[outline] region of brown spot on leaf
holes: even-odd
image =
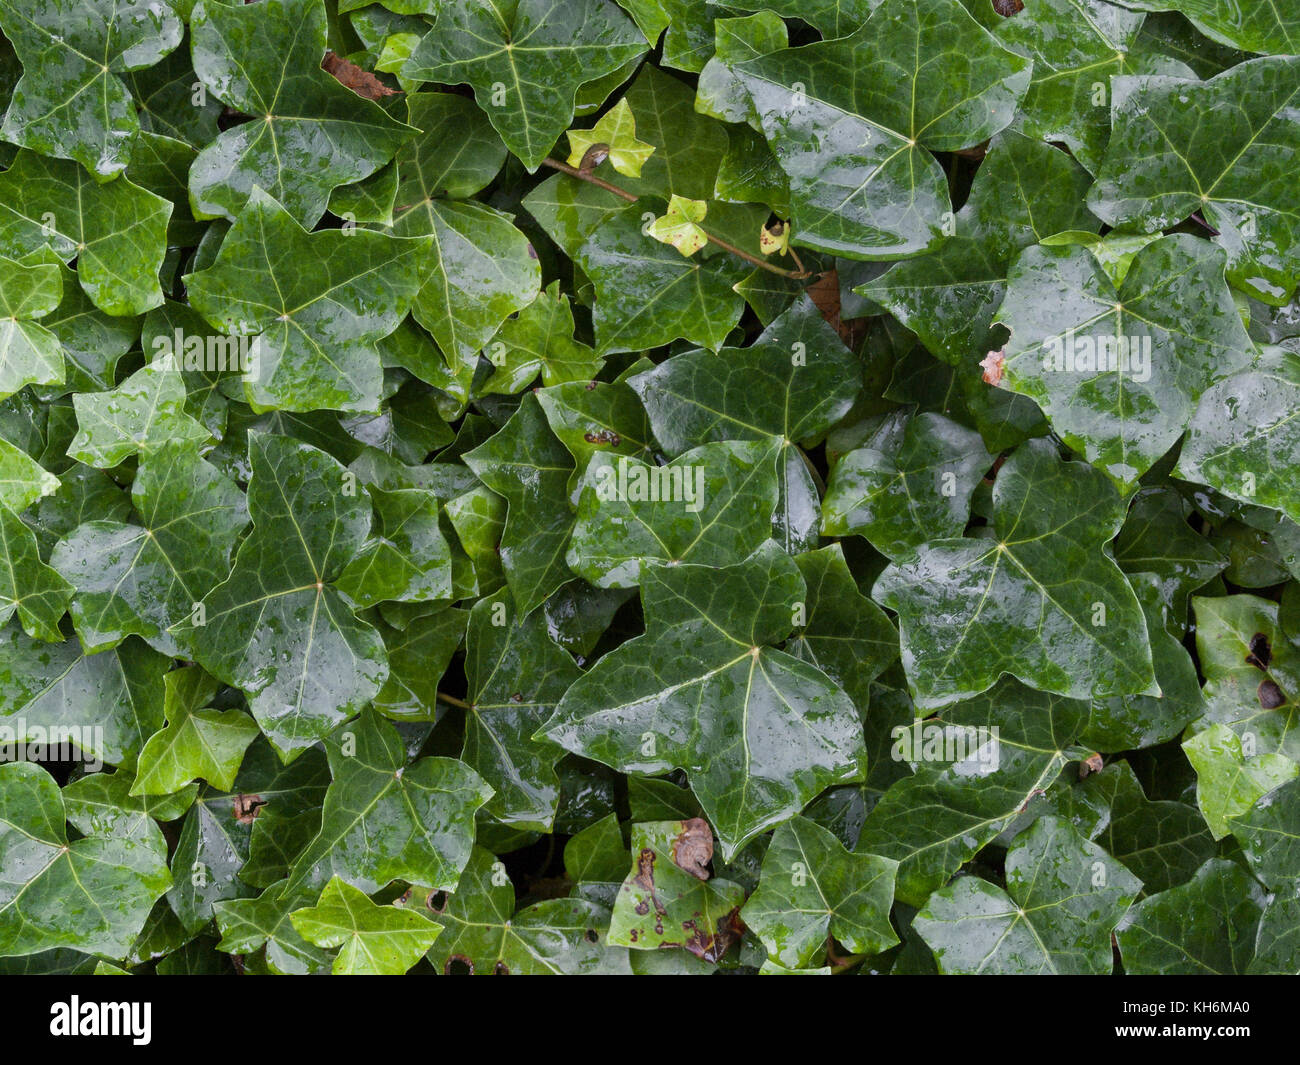
[[[682,830],[674,840],[671,857],[675,864],[691,875],[701,880],[707,880],[711,876],[708,867],[713,855],[713,838],[710,826],[704,819],[696,817],[683,822]]]
[[[602,429],[591,431],[584,434],[584,438],[588,443],[595,444],[606,444],[616,447],[621,443],[621,437],[610,429]]]
[[[1248,652],[1244,662],[1261,670],[1267,670],[1271,660],[1271,644],[1264,633],[1255,633],[1249,641]]]
[[[1027,797],[1023,804],[1018,808],[1017,812],[1022,813],[1026,810],[1034,798],[1045,794],[1044,790],[1040,788],[1035,788]]]
[[[992,0],[992,5],[995,12],[1002,17],[1012,17],[1024,9],[1024,3],[1020,0]]]
[[[523,696],[521,692],[516,692],[511,694],[510,699],[512,702],[519,703],[523,701]]]
[[[698,926],[695,921],[683,921],[683,929],[687,934],[687,938],[683,946],[702,960],[711,963],[716,963],[741,936],[743,932],[743,925],[739,917],[739,908],[735,908],[719,920],[716,932],[711,936]]]
[[[1286,697],[1278,685],[1270,679],[1266,679],[1259,684],[1257,691],[1257,698],[1262,708],[1271,710],[1282,706],[1286,701]]]
[[[1088,775],[1100,772],[1103,767],[1103,760],[1100,753],[1094,752],[1080,762],[1078,773],[1080,780],[1085,779]]]
[[[241,793],[236,796],[233,804],[232,811],[235,818],[240,824],[251,824],[257,817],[261,807],[267,804],[258,795]]]
[[[461,954],[453,954],[447,960],[444,967],[444,974],[449,975],[473,975],[475,968],[473,962],[468,956]]]
[[[502,961],[498,960],[496,963],[493,970],[493,975],[509,975],[510,972],[507,965]]]
[[[347,88],[366,99],[373,100],[400,94],[400,90],[390,89],[374,74],[364,70],[355,64],[327,50],[320,67]]]
[[[648,898],[637,904],[636,911],[642,916],[648,912],[649,904],[653,904],[660,924],[656,931],[662,933],[662,916],[667,910],[657,896],[655,890],[654,867],[656,856],[651,848],[642,848],[637,857],[637,871],[633,882],[645,892]]]

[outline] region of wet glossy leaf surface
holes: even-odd
[[[1300,973],[1300,494],[1297,156],[1300,41],[1295,4],[1222,0],[257,0],[0,0],[0,974],[571,974]],[[1084,1026],[1055,1033],[1078,1056],[1107,1013],[1079,1007]],[[242,995],[226,1011],[256,1023],[273,998]]]

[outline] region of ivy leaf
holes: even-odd
[[[1088,187],[1088,174],[1063,152],[1006,130],[996,136],[975,176],[969,199],[950,221],[951,236],[933,252],[895,264],[882,275],[854,290],[886,308],[904,325],[913,330],[929,351],[945,362],[959,366],[1001,344],[995,340],[994,316],[1005,294],[1007,268],[1019,250],[1059,231],[1096,229],[1096,222],[1081,201]]]
[[[572,382],[539,390],[535,394],[552,432],[574,459],[575,467],[570,478],[570,499],[576,504],[579,494],[582,474],[593,457],[599,453],[623,455],[649,462],[659,453],[646,411],[626,376],[615,382],[598,381]],[[639,361],[633,370],[644,364]]]
[[[363,179],[388,162],[414,131],[347,88],[320,68],[326,50],[327,16],[323,0],[272,0],[256,6],[233,6],[200,0],[190,17],[194,71],[208,91],[230,107],[249,116],[249,120],[224,131],[198,154],[189,174],[190,197],[196,217],[237,219],[258,187],[276,199],[296,222],[309,229],[323,216],[332,189]]]
[[[243,689],[258,725],[287,760],[320,739],[374,697],[388,674],[380,636],[371,626],[355,618],[332,583],[365,540],[372,520],[365,492],[348,494],[348,472],[332,458],[307,444],[264,434],[249,434],[252,468],[247,505],[254,529],[240,546],[229,578],[206,595],[187,623],[173,628],[180,643],[193,646],[193,657],[217,678]]]
[[[410,121],[425,131],[402,149],[397,159],[400,178],[392,231],[397,236],[432,238],[433,258],[424,273],[413,309],[416,320],[430,332],[454,368],[475,366],[478,352],[508,316],[530,305],[538,295],[541,270],[527,238],[514,225],[509,215],[468,198],[491,182],[506,158],[506,149],[482,112],[465,98],[443,93],[420,93],[410,98]],[[454,156],[446,152],[447,139],[454,138],[460,149]]]
[[[371,499],[382,526],[382,535],[372,536],[339,576],[337,587],[346,597],[359,606],[369,606],[381,601],[418,602],[453,598],[453,564],[451,551],[439,525],[437,497],[424,489],[403,489],[392,491],[371,489]]]
[[[7,622],[16,613],[22,626],[33,638],[57,643],[63,639],[58,627],[73,592],[72,586],[56,571],[41,560],[35,535],[12,511],[0,507],[0,559],[5,564],[0,570],[0,624]]]
[[[823,671],[849,694],[862,714],[867,710],[871,683],[894,661],[898,652],[897,631],[883,611],[859,591],[839,543],[794,556],[807,587],[803,624],[784,645],[787,652]]]
[[[482,385],[482,394],[518,392],[533,382],[540,372],[545,386],[593,379],[603,363],[588,345],[574,339],[574,320],[569,298],[560,291],[558,282],[552,282],[543,293],[514,317],[506,320],[486,348],[486,352],[494,367],[493,375]]]
[[[70,947],[116,958],[123,958],[138,934],[155,902],[172,883],[165,864],[166,849],[160,840],[92,833],[70,843],[66,833],[64,801],[51,775],[35,764],[21,762],[0,765],[0,954],[22,956],[59,947]]]
[[[1092,774],[1080,786],[1107,786],[1110,790],[1108,819],[1095,841],[1138,876],[1148,894],[1156,894],[1189,880],[1215,850],[1214,840],[1196,809],[1182,802],[1148,800],[1130,765],[1122,760],[1106,767],[1102,774]]]
[[[707,211],[707,203],[703,201],[689,200],[674,194],[670,199],[666,214],[656,219],[645,228],[645,233],[657,241],[674,247],[685,257],[689,257],[707,245],[708,239],[706,232],[698,225],[703,221]]]
[[[1250,52],[1295,55],[1300,49],[1300,16],[1283,4],[1241,5],[1230,0],[1126,0],[1126,6],[1145,11],[1179,11],[1202,33],[1220,44]]]
[[[570,129],[567,134],[570,147],[569,166],[581,166],[589,150],[598,145],[605,146],[599,150],[617,173],[639,178],[644,163],[655,150],[655,146],[637,139],[635,118],[625,97],[602,116],[590,130]]]
[[[594,325],[598,355],[657,346],[680,338],[716,351],[739,318],[744,303],[733,287],[745,273],[730,256],[699,263],[652,239],[644,228],[656,202],[648,199],[613,213],[598,226],[578,251],[575,258],[595,288]]]
[[[722,879],[710,879],[707,867],[713,852],[712,834],[707,823],[698,818],[686,821],[656,822],[632,825],[632,867],[617,894],[609,931],[609,943],[639,950],[654,950],[670,947],[682,947],[703,961],[716,963],[739,937],[738,914],[745,895],[741,885]]]
[[[567,499],[567,484],[574,465],[571,457],[550,430],[535,397],[530,392],[505,427],[480,446],[465,454],[465,462],[490,489],[507,499],[507,518],[500,542],[501,561],[518,609],[526,615],[572,576],[565,563],[565,550],[574,523]]]
[[[1184,741],[1181,747],[1197,773],[1197,803],[1215,838],[1220,840],[1232,830],[1233,819],[1248,812],[1260,797],[1300,775],[1300,766],[1282,754],[1271,752],[1247,754],[1236,734],[1227,725],[1216,723]]]
[[[1296,726],[1296,702],[1300,688],[1300,651],[1289,641],[1278,623],[1278,609],[1275,603],[1248,594],[1213,598],[1200,596],[1191,600],[1196,621],[1196,645],[1200,669],[1204,675],[1205,717],[1192,725],[1194,733],[1201,731],[1199,725],[1220,724],[1228,726],[1240,740],[1253,748],[1252,754],[1281,754],[1300,765],[1300,730]]]
[[[531,171],[536,170],[573,118],[575,96],[580,85],[611,73],[644,53],[647,44],[635,26],[611,0],[580,0],[561,6],[538,0],[508,0],[504,3],[472,0],[467,4],[442,7],[433,30],[421,42],[402,71],[409,78],[446,84],[470,83],[478,103],[510,149]]]
[[[770,542],[742,564],[715,569],[689,565],[644,568],[640,590],[648,631],[613,650],[570,686],[547,726],[539,732],[567,749],[630,773],[654,775],[680,768],[688,774],[694,792],[722,842],[724,858],[729,860],[748,840],[802,808],[823,787],[860,778],[863,771],[863,743],[856,713],[846,694],[817,668],[765,645],[787,637],[806,588],[794,562]]]
[[[864,24],[878,4],[878,0],[742,0],[742,2],[727,2],[727,7],[742,10],[768,10],[785,18],[797,18],[803,20],[819,31],[824,38],[829,39],[847,36]]]
[[[750,96],[759,124],[789,180],[794,230],[799,244],[852,258],[883,259],[904,257],[928,250],[941,239],[941,217],[950,206],[941,169],[927,151],[950,151],[980,143],[1008,125],[1029,83],[1032,63],[1002,48],[955,0],[883,0],[860,30],[839,39],[771,53],[733,67]],[[853,78],[852,70],[897,67],[896,79],[911,89],[895,93],[887,83]],[[930,68],[946,71],[931,79]]]
[[[201,600],[228,575],[231,547],[248,521],[244,496],[233,484],[184,443],[167,442],[142,462],[132,486],[132,501],[141,524],[99,519],[80,524],[54,547],[50,563],[74,588],[72,616],[83,645],[92,651],[114,646],[133,633],[143,638],[161,652],[175,656],[181,651],[170,628],[184,620]]]
[[[45,385],[62,385],[65,374],[61,344],[57,337],[38,321],[54,312],[62,301],[63,285],[59,267],[56,263],[20,262],[0,255],[0,397],[6,398],[30,384]]]
[[[899,941],[888,920],[897,863],[889,858],[851,853],[827,830],[800,816],[778,826],[764,857],[758,890],[752,894],[740,913],[744,923],[762,939],[770,957],[788,968],[812,968],[818,963],[830,935],[854,954],[879,954]]]
[[[149,739],[138,759],[136,777],[130,791],[135,795],[166,795],[177,791],[196,778],[202,777],[218,789],[231,791],[246,749],[259,734],[256,723],[240,710],[201,709],[211,702],[220,685],[197,667],[191,666],[165,674],[164,710],[168,725]]]
[[[85,757],[118,766],[131,767],[148,738],[163,726],[163,677],[168,660],[137,639],[129,639],[110,651],[93,654],[81,653],[75,641],[51,645],[9,640],[3,648],[3,676],[9,679],[3,690],[0,712],[12,720],[17,740],[41,740],[69,729]]]
[[[1192,720],[1201,716],[1204,706],[1196,668],[1183,645],[1167,628],[1166,609],[1160,599],[1160,584],[1151,574],[1137,574],[1129,578],[1143,610],[1152,651],[1154,673],[1161,692],[1159,697],[1142,694],[1111,697],[1094,702],[1090,724],[1079,741],[1105,751],[1143,748],[1171,740]]]
[[[1107,479],[1086,464],[1061,462],[1050,442],[1033,440],[1022,445],[1001,468],[993,488],[993,537],[934,540],[917,547],[914,557],[890,565],[877,580],[873,597],[899,614],[904,663],[917,705],[932,708],[984,691],[1005,673],[1039,688],[1075,698],[1144,693],[1156,694],[1148,639],[1132,635],[1145,632],[1145,621],[1134,592],[1104,547],[1122,524],[1123,506]],[[1123,643],[1108,637],[1117,630],[1130,635]]]
[[[782,18],[770,10],[763,10],[745,18],[720,18],[714,21],[714,54],[700,72],[697,94],[697,110],[719,119],[730,122],[747,122],[750,116],[749,98],[743,85],[729,65],[739,63],[786,48],[789,43],[788,29]]]
[[[961,537],[970,519],[970,497],[995,459],[985,449],[979,434],[938,414],[923,412],[907,420],[901,432],[881,433],[876,447],[857,448],[843,456],[834,466],[823,503],[822,533],[839,536],[860,533],[891,560],[903,558],[928,539]]]
[[[1087,722],[1088,704],[1030,690],[1009,679],[993,690],[945,711],[942,719],[930,725],[939,732],[919,735],[920,745],[914,742],[915,729],[898,729],[891,758],[924,757],[924,743],[938,736],[940,756],[949,748],[956,758],[928,758],[910,775],[891,785],[865,819],[855,850],[898,860],[896,897],[918,907],[983,846],[994,838],[1031,799],[1054,781],[1067,761],[1066,752]]]
[[[467,612],[455,608],[431,611],[410,621],[403,630],[381,627],[389,666],[389,677],[373,701],[375,709],[391,719],[401,721],[437,721],[444,707],[437,702],[437,687],[464,635],[467,621]]]
[[[115,389],[101,393],[80,393],[73,397],[79,428],[68,449],[69,456],[88,465],[109,469],[138,452],[149,456],[169,442],[180,441],[192,446],[208,442],[209,431],[185,412],[186,389],[174,355],[169,355],[140,369]]]
[[[1138,75],[1188,76],[1191,72],[1186,65],[1153,49],[1151,43],[1139,35],[1146,15],[1127,9],[1141,4],[1121,5],[1102,0],[1085,0],[1081,5],[1068,0],[1045,0],[1018,13],[1016,17],[999,20],[994,35],[1003,45],[1033,60],[1033,78],[1021,104],[1019,125],[1026,134],[1042,140],[1063,142],[1088,171],[1096,174],[1110,134],[1110,78]]]
[[[320,830],[295,863],[284,889],[286,898],[301,890],[317,891],[335,876],[371,894],[397,878],[435,890],[453,890],[470,856],[475,813],[489,798],[493,791],[470,767],[452,758],[426,757],[409,764],[404,746],[394,726],[368,710],[352,724],[324,741],[333,779],[324,799]]]
[[[158,278],[166,250],[166,231],[172,208],[167,201],[121,178],[101,185],[75,162],[48,158],[23,149],[0,177],[0,255],[18,259],[48,245],[63,263],[77,262],[76,280],[95,306],[112,316],[138,315],[162,304],[163,295]]]
[[[335,876],[326,886],[316,906],[293,911],[289,916],[293,926],[307,941],[324,948],[341,948],[330,970],[336,975],[402,975],[422,957],[443,929],[416,913],[390,905],[376,905],[362,892]]]
[[[575,884],[609,883],[616,886],[620,884],[626,867],[626,850],[616,814],[610,814],[572,836],[564,848],[564,862],[566,874]]]
[[[1180,631],[1188,615],[1188,595],[1211,581],[1226,565],[1226,558],[1188,524],[1187,517],[1190,508],[1177,491],[1169,487],[1154,487],[1139,490],[1134,497],[1127,517],[1114,546],[1115,559],[1126,574],[1148,573],[1157,581],[1170,618]]]
[[[18,514],[38,500],[57,491],[60,486],[60,479],[42,467],[22,451],[4,439],[0,437],[0,505]]]
[[[196,800],[197,785],[182,788],[171,794],[155,796],[131,796],[130,791],[135,779],[127,769],[110,773],[90,773],[68,784],[62,791],[68,822],[85,835],[118,833],[127,838],[151,838],[165,848],[165,840],[156,822],[172,821],[184,815]]]
[[[140,127],[131,94],[119,75],[154,65],[181,43],[184,27],[167,0],[90,0],[86,3],[63,0],[5,0],[0,5],[0,23],[23,65],[24,75],[13,90],[0,138],[50,156],[75,160],[103,181],[117,176],[126,166]]]
[[[1292,779],[1262,796],[1247,812],[1233,818],[1228,827],[1241,846],[1253,872],[1270,890],[1281,894],[1294,890],[1297,859],[1300,853],[1300,780]]]
[[[750,442],[709,444],[684,453],[664,466],[654,466],[626,456],[600,452],[592,456],[581,482],[577,517],[566,558],[571,569],[598,587],[626,588],[640,583],[650,562],[723,566],[742,561],[770,537],[772,513],[777,501],[777,442],[772,438]]]
[[[1253,350],[1222,277],[1223,255],[1188,234],[1159,239],[1137,253],[1122,283],[1115,285],[1092,255],[1082,247],[1027,249],[1011,267],[1006,298],[996,318],[1012,332],[1006,355],[1004,386],[1036,401],[1065,441],[1123,486],[1136,479],[1173,446],[1189,423],[1201,392],[1252,360]]]
[[[604,936],[609,923],[609,911],[597,903],[578,899],[550,899],[515,911],[515,891],[503,865],[490,851],[475,846],[457,890],[448,897],[414,889],[406,905],[419,906],[445,930],[428,953],[429,961],[443,974],[463,973],[484,975],[629,974],[626,952],[607,948]]]
[[[1006,857],[1006,891],[978,877],[963,877],[933,894],[916,918],[913,926],[934,952],[941,973],[1032,975],[1036,974],[1107,975],[1113,966],[1109,935],[1143,885],[1140,881],[1102,849],[1083,838],[1065,821],[1043,816],[1015,839]]]
[[[1295,975],[1300,971],[1300,956],[1296,953],[1300,945],[1296,939],[1300,931],[1300,899],[1277,894],[1266,907],[1259,923],[1255,953],[1248,970],[1250,974]]]
[[[1300,236],[1279,154],[1300,149],[1300,119],[1294,114],[1300,58],[1289,56],[1246,61],[1205,82],[1164,77],[1121,78],[1112,83],[1112,137],[1095,184],[1088,194],[1088,206],[1109,225],[1154,232],[1171,226],[1196,212],[1217,232],[1216,241],[1228,251],[1228,279],[1271,305],[1286,303],[1300,278],[1300,260],[1294,251]],[[1211,117],[1231,109],[1243,116],[1229,128]]]
[[[221,901],[214,904],[213,911],[222,936],[216,949],[231,953],[250,954],[265,946],[265,962],[271,972],[298,975],[325,972],[332,962],[330,955],[304,939],[292,925],[292,913],[313,902],[304,892],[288,893],[284,881],[265,889],[259,897]]]
[[[1203,393],[1189,425],[1187,437],[1180,452],[1176,474],[1188,480],[1210,485],[1240,502],[1275,508],[1294,521],[1300,521],[1300,488],[1289,474],[1300,462],[1300,433],[1294,423],[1294,412],[1300,404],[1300,356],[1283,348],[1265,348],[1255,366],[1223,380]]]
[[[184,277],[194,308],[226,335],[259,334],[250,351],[254,371],[244,376],[248,399],[259,407],[306,411],[318,408],[374,411],[379,405],[382,374],[376,342],[396,329],[419,289],[419,260],[430,251],[430,240],[402,240],[360,229],[308,233],[269,194],[254,188],[212,265]],[[302,270],[304,263],[312,263],[316,271]]]
[[[507,591],[480,599],[471,612],[466,639],[466,672],[470,695],[462,759],[495,790],[484,811],[497,821],[522,828],[551,829],[560,797],[560,782],[554,766],[564,752],[546,741],[533,741],[532,734],[550,718],[561,697],[580,673],[569,654],[552,640],[544,612],[536,610],[524,617],[514,607]]]
[[[192,64],[190,47],[176,48],[156,64],[129,73],[123,78],[135,99],[141,129],[188,143],[197,148],[215,138],[219,132],[218,121],[222,108],[221,102],[195,90],[199,88]],[[184,15],[185,5],[181,4],[180,14]]]
[[[1267,898],[1263,890],[1239,864],[1217,857],[1205,862],[1193,879],[1180,886],[1149,897],[1133,908],[1116,934],[1126,973],[1134,975],[1219,974],[1226,975],[1245,974],[1252,960],[1258,928]]]
[[[816,547],[819,503],[806,458],[795,443],[816,441],[849,412],[860,391],[861,366],[806,296],[800,297],[747,348],[725,347],[716,353],[705,351],[685,352],[627,380],[646,408],[656,438],[671,455],[679,455],[693,447],[714,441],[759,439],[768,435],[782,438],[778,471],[779,496],[774,535],[791,552]]]

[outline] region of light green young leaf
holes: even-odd
[[[169,672],[165,677],[164,711],[168,724],[147,742],[138,759],[136,777],[131,789],[132,795],[165,795],[175,792],[200,776],[217,789],[231,791],[246,749],[259,734],[256,723],[240,710],[203,709],[218,691],[219,684],[195,665]]]
[[[358,889],[335,877],[326,886],[316,906],[295,911],[289,915],[294,928],[308,941],[324,948],[340,948],[331,970],[336,975],[402,975],[420,959],[441,932],[441,927],[417,913],[391,905],[377,905]]]

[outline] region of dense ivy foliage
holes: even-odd
[[[1296,973],[1300,968],[1300,7],[1197,0],[0,0],[0,972],[317,973]]]

